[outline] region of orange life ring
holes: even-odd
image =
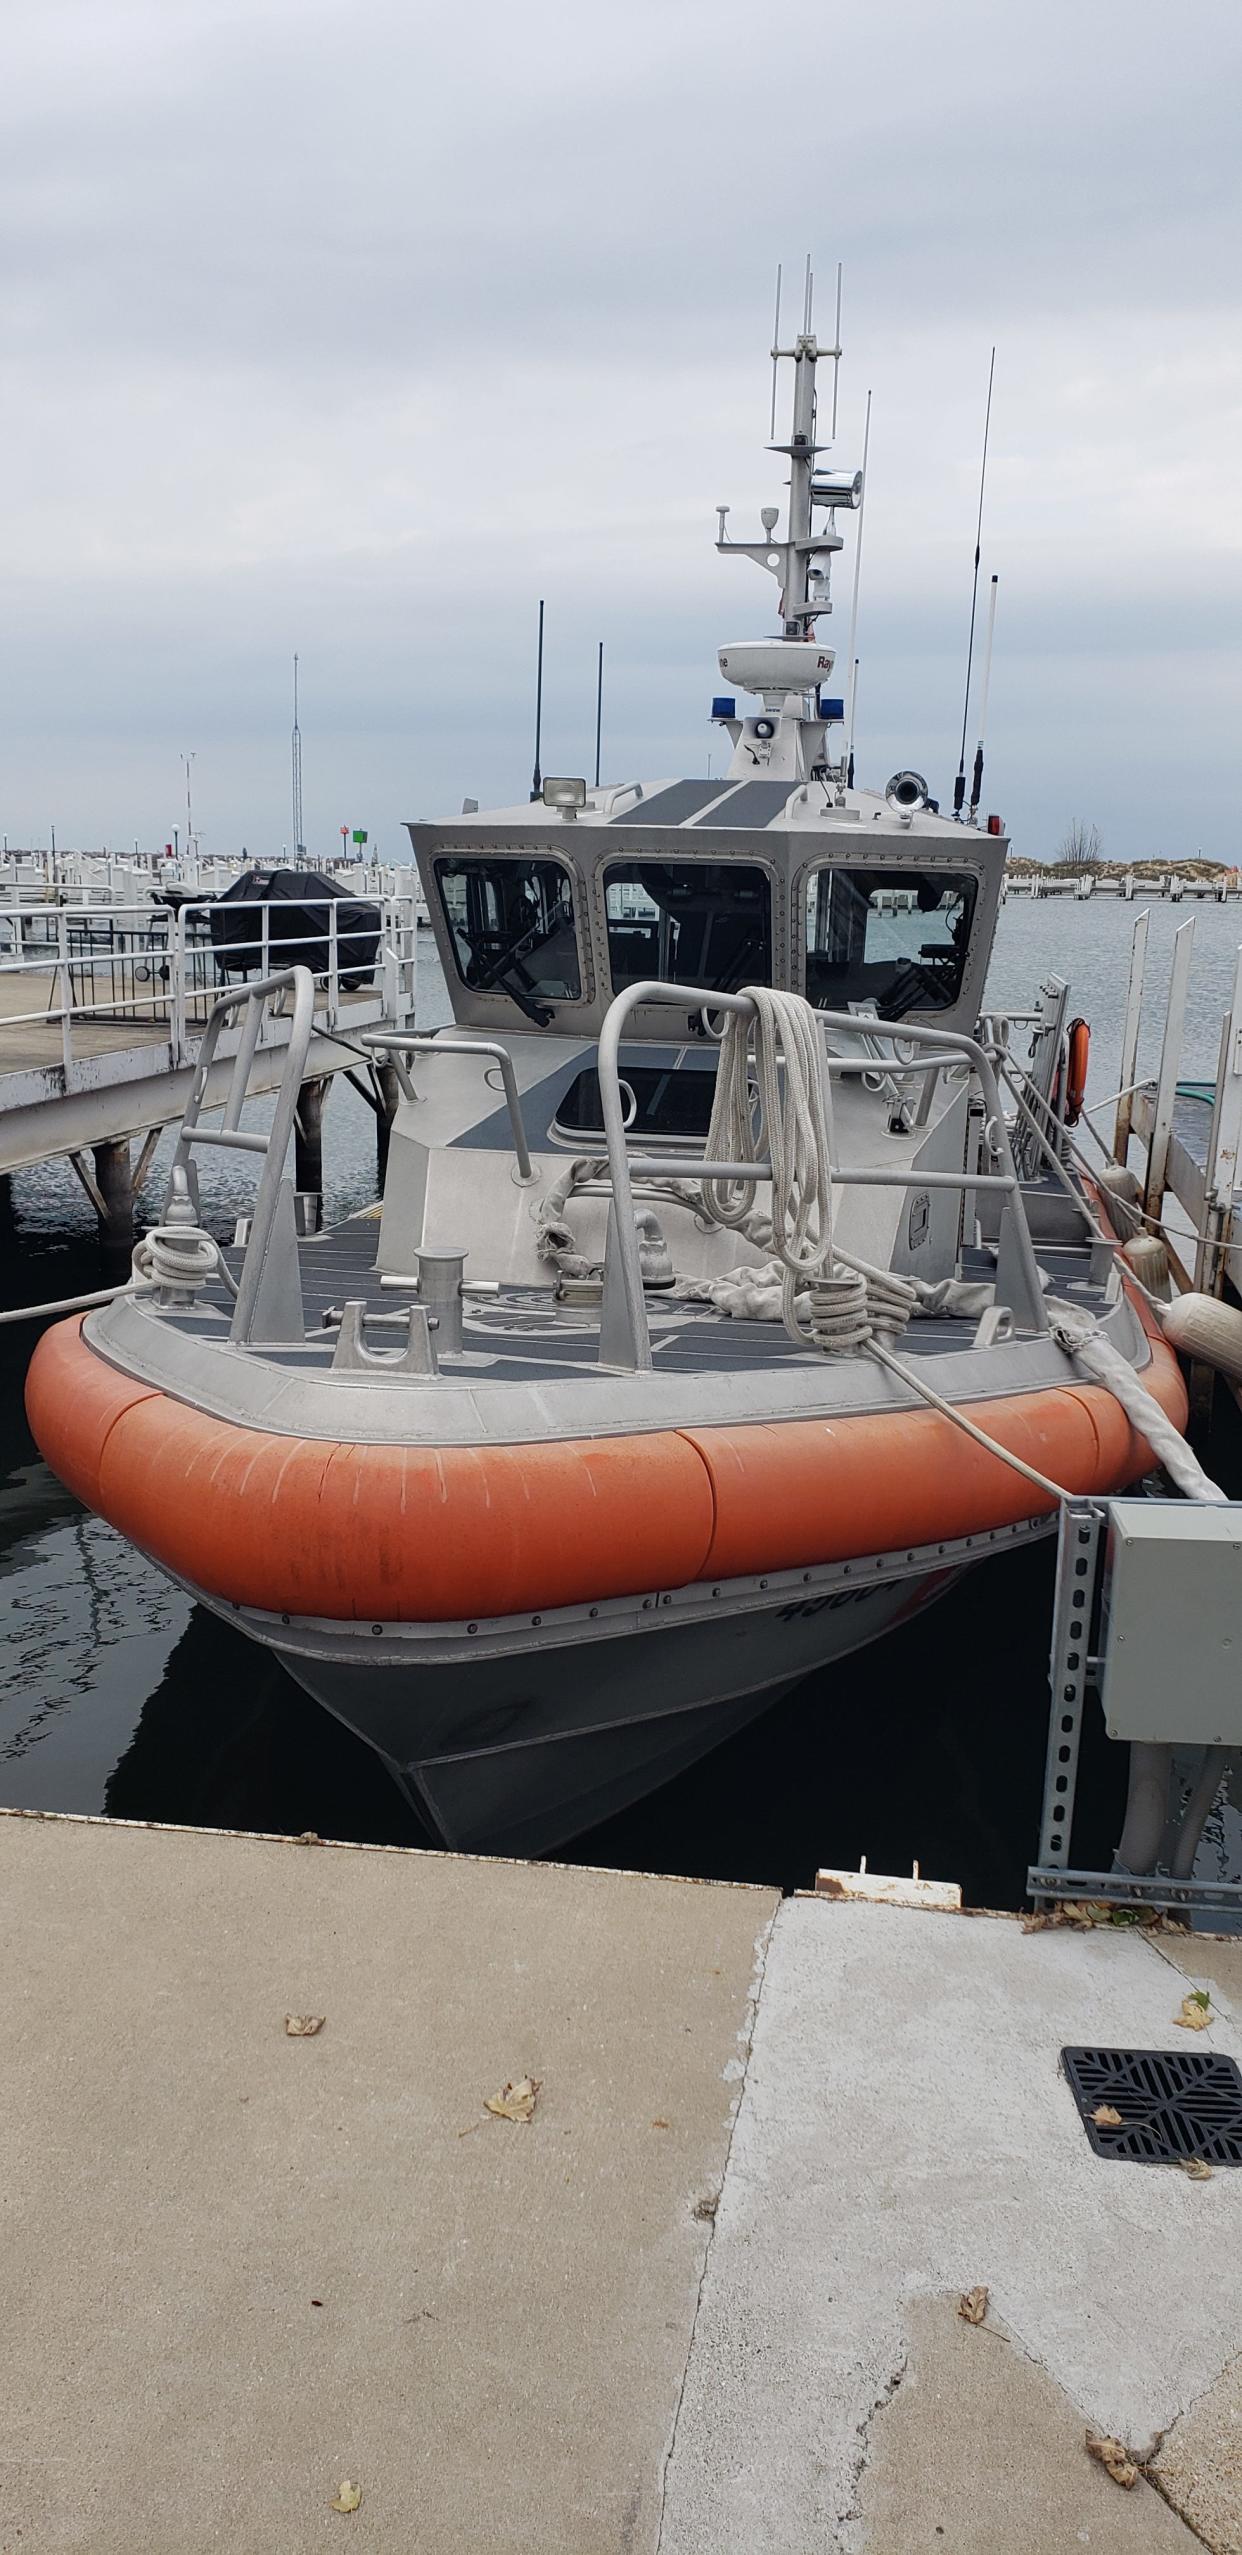
[[[274,1614],[395,1623],[492,1617],[913,1548],[1048,1514],[1054,1503],[938,1413],[925,1409],[678,1429],[531,1444],[432,1447],[300,1439],[216,1418],[120,1372],[93,1351],[75,1318],[44,1333],[27,1376],[27,1416],[45,1460],[79,1498],[180,1579],[214,1597]],[[971,1413],[994,1438],[1075,1493],[1119,1491],[1149,1470],[1153,1457],[1108,1390],[1077,1381],[982,1402]],[[1186,1398],[1173,1352],[1156,1336],[1144,1382],[1180,1426]]]
[[[1064,1125],[1071,1127],[1079,1123],[1085,1102],[1089,1063],[1090,1029],[1085,1019],[1078,1017],[1071,1022],[1068,1033]]]

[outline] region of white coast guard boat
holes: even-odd
[[[546,782],[539,802],[409,827],[455,1017],[452,1032],[387,1042],[402,1083],[379,1214],[299,1240],[285,1162],[310,1031],[313,985],[304,969],[228,991],[209,1024],[162,1226],[140,1250],[137,1286],[41,1341],[27,1397],[38,1443],[61,1477],[209,1606],[277,1653],[306,1690],[379,1750],[437,1838],[462,1846],[543,1851],[692,1762],[789,1683],[879,1636],[987,1555],[1054,1525],[1058,1490],[1117,1490],[1151,1465],[1142,1415],[1184,1412],[1174,1360],[1148,1327],[1091,1202],[1061,1157],[1065,988],[1046,991],[1024,1063],[1004,1022],[979,1023],[1007,845],[998,817],[940,813],[916,773],[854,788],[824,619],[833,557],[862,483],[826,469],[816,427],[817,342],[808,329],[782,354],[794,377],[786,528],[765,508],[759,540],[717,543],[771,571],[783,597],[778,633],[722,648],[715,718],[733,745],[726,775]],[[256,1037],[287,1039],[287,1066],[245,1245],[220,1252],[197,1224],[197,1148],[239,1136],[248,1058]],[[222,1122],[208,1122],[209,1067],[238,1054]],[[1086,1374],[1075,1333],[1092,1331],[1097,1372]]]

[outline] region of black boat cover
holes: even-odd
[[[263,964],[263,916],[257,907],[267,904],[268,971],[303,963],[317,976],[326,976],[330,965],[330,903],[336,905],[336,945],[339,980],[344,990],[353,991],[373,981],[381,930],[381,911],[375,904],[354,896],[333,880],[315,873],[255,867],[243,873],[208,909],[211,939],[219,974],[228,977],[260,972]]]

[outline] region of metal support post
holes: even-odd
[[[1189,973],[1195,924],[1193,915],[1175,934],[1172,967],[1143,1203],[1149,1216],[1159,1219],[1167,1182],[1168,1160],[1177,1082],[1182,1048]]]
[[[299,1089],[295,1125],[295,1187],[299,1193],[309,1193],[321,1199],[323,1188],[322,1147],[323,1110],[331,1079],[325,1076],[304,1081]],[[257,1021],[257,1006],[252,1015]]]
[[[402,1094],[399,1074],[392,1062],[376,1058],[373,1069],[380,1104],[376,1116],[377,1175],[382,1188],[386,1176],[391,1129]]]
[[[126,1246],[132,1244],[134,1225],[133,1213],[134,1195],[129,1138],[118,1138],[95,1144],[93,1148],[97,1202],[102,1238],[108,1243]]]
[[[1121,1058],[1120,1080],[1122,1088],[1118,1099],[1114,1130],[1113,1149],[1115,1160],[1124,1167],[1127,1161],[1133,1111],[1134,1086],[1136,1077],[1150,909],[1145,908],[1135,920],[1132,935],[1130,968]]]
[[[1195,1265],[1195,1286],[1214,1294],[1223,1294],[1228,1249],[1232,1234],[1234,1197],[1239,1177],[1239,1158],[1242,1151],[1242,953],[1239,949],[1230,1007],[1223,1025],[1205,1176],[1205,1240],[1200,1242]]]
[[[72,998],[72,982],[68,959],[68,928],[66,911],[62,905],[56,913],[56,1000],[60,1015],[61,1047],[66,1090],[73,1087],[73,1052],[71,1030]]]
[[[1091,1634],[1102,1518],[1099,1507],[1086,1503],[1067,1503],[1061,1515],[1050,1661],[1050,1714],[1038,1864],[1047,1872],[1068,1869],[1083,1715],[1087,1696]]]

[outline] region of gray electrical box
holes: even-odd
[[[1117,1739],[1242,1747],[1242,1506],[1132,1498],[1107,1501],[1107,1535],[1100,1635],[1102,1700],[1108,1734]]]

